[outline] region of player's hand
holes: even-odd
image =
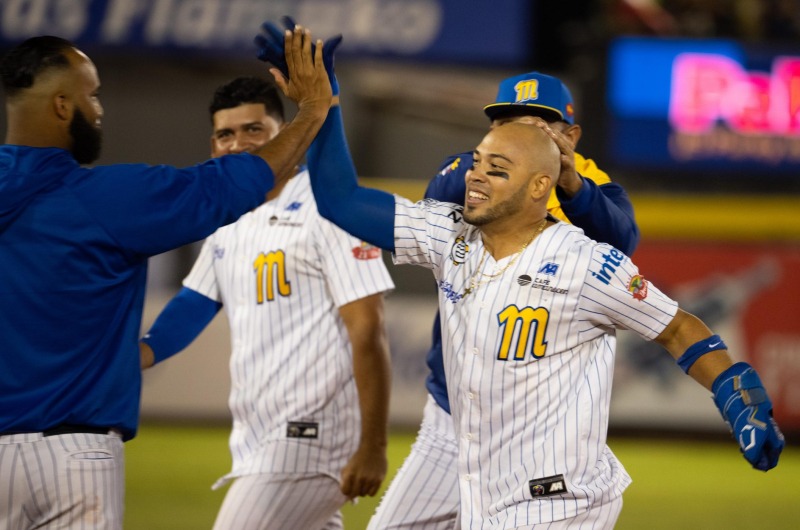
[[[773,417],[772,404],[757,373],[748,363],[739,362],[730,367],[717,377],[712,386],[714,401],[731,430],[746,460],[756,469],[766,471],[775,467],[785,444],[784,437]]]
[[[318,39],[314,54],[312,51],[312,39],[310,31],[300,26],[296,26],[293,31],[287,30],[284,34],[284,42],[285,56],[289,77],[284,76],[279,68],[271,68],[270,72],[275,79],[276,83],[287,97],[295,101],[300,109],[309,106],[324,106],[326,111],[330,107],[332,100],[331,86],[323,64],[322,55],[322,41]]]
[[[273,22],[267,21],[262,24],[262,33],[255,37],[255,43],[257,47],[257,56],[259,60],[271,63],[280,70],[284,77],[290,78],[288,68],[284,56],[284,31],[278,28]],[[335,51],[343,39],[342,35],[337,35],[324,42],[322,49],[323,62],[332,87],[332,92],[335,97],[339,94],[338,82],[335,76],[334,65],[334,59]],[[291,17],[285,15],[281,21],[287,30],[293,31],[297,25]],[[316,54],[316,44],[312,42],[312,54]]]
[[[574,145],[569,137],[549,126],[547,122],[541,118],[526,116],[514,121],[526,122],[522,120],[530,120],[532,124],[539,126],[554,140],[560,151],[561,170],[557,181],[557,185],[568,197],[572,198],[579,192],[583,185],[582,178],[578,174],[575,165],[575,160]]]
[[[387,472],[388,465],[385,448],[370,449],[361,445],[343,469],[341,475],[341,492],[350,499],[361,496],[373,496],[378,492]]]
[[[141,369],[145,369],[150,367],[154,365],[154,353],[151,347],[147,344],[143,342],[139,342],[140,356],[140,365]]]

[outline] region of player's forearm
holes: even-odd
[[[359,186],[355,167],[351,159],[345,136],[340,108],[336,106],[331,108],[326,120],[309,149],[307,160],[312,188],[320,215],[329,220],[352,235],[388,251],[394,251],[394,197],[390,194],[382,191]]]
[[[377,450],[385,450],[388,440],[388,417],[391,383],[391,366],[387,342],[384,333],[377,330],[369,340],[365,340],[359,345],[353,344],[353,351],[354,376],[358,393],[362,420],[360,445],[364,448],[368,447]]]
[[[141,362],[143,366],[149,362],[148,366],[162,361],[183,350],[194,340],[211,321],[223,305],[210,299],[195,291],[184,287],[176,296],[171,299],[156,319],[149,331],[144,336],[140,342],[147,345],[147,350],[140,349]]]
[[[713,332],[698,318],[679,309],[676,315],[664,331],[656,338],[657,342],[667,349],[676,360],[680,359],[692,346],[713,336]],[[710,391],[714,380],[726,369],[731,366],[732,362],[725,348],[708,352],[699,357],[689,369],[688,374],[699,383]]]
[[[275,187],[293,175],[296,167],[302,159],[325,120],[328,110],[328,105],[321,102],[311,102],[300,107],[294,119],[282,129],[278,135],[255,153],[260,156],[268,163],[273,172],[275,180]]]

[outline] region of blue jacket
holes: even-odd
[[[0,145],[0,338],[0,433],[43,431],[64,423],[120,429],[125,440],[132,438],[137,430],[141,377],[138,343],[146,283],[148,257],[206,237],[220,226],[234,221],[242,214],[258,206],[272,186],[272,171],[262,159],[249,155],[230,155],[184,169],[165,166],[119,165],[81,168],[65,149]]]

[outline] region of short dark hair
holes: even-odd
[[[221,110],[237,107],[244,104],[263,104],[267,114],[281,123],[285,121],[283,104],[276,84],[272,81],[257,77],[239,77],[217,88],[209,106],[209,113],[212,120],[215,113]]]
[[[21,90],[32,87],[36,78],[43,72],[52,68],[68,68],[70,64],[65,52],[76,47],[70,41],[56,36],[41,36],[28,39],[11,49],[0,61],[0,71],[3,86],[8,96],[13,96]]]

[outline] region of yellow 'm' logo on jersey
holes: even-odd
[[[534,79],[524,80],[517,83],[514,88],[516,93],[516,97],[515,102],[517,103],[528,100],[534,100],[538,99],[538,80]]]
[[[532,353],[533,357],[539,359],[545,355],[547,344],[544,339],[546,329],[549,318],[549,311],[542,307],[536,308],[526,307],[521,309],[512,304],[499,313],[498,320],[502,330],[502,337],[498,353],[498,360],[508,360],[510,354],[513,360],[525,360],[527,350]]]
[[[291,295],[291,285],[286,278],[286,263],[284,251],[280,250],[266,253],[260,253],[254,261],[254,268],[256,280],[256,296],[258,304],[262,304],[264,300],[271,301],[275,300],[275,289],[281,296],[285,297]]]

